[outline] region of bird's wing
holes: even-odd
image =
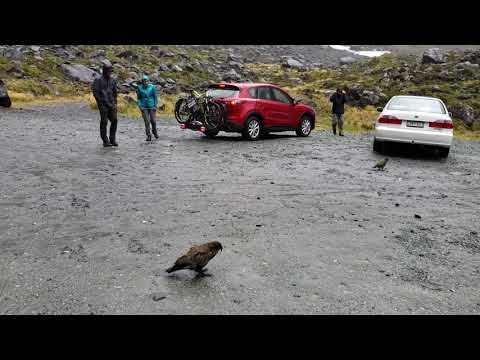
[[[175,265],[177,267],[188,267],[194,265],[192,262],[192,258],[190,256],[184,255],[183,255],[176,260]]]
[[[212,252],[207,250],[201,249],[197,249],[192,259],[195,264],[200,267],[204,267],[215,255],[216,254]]]
[[[189,249],[185,255],[189,257],[193,257],[197,252],[201,250],[201,245],[194,245]]]

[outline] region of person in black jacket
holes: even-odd
[[[115,79],[113,79],[111,75],[113,70],[111,63],[105,62],[102,69],[102,76],[96,78],[92,85],[92,91],[96,101],[100,114],[100,134],[104,147],[114,146],[118,146],[116,141],[117,119],[117,85]],[[107,136],[107,125],[109,120],[111,122],[110,126],[109,139]]]
[[[343,91],[339,88],[337,88],[335,93],[330,97],[330,102],[332,102],[332,124],[333,134],[336,135],[336,129],[338,123],[339,132],[339,136],[343,136],[344,106],[346,102],[346,98],[345,91]]]

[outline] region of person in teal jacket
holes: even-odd
[[[136,87],[137,97],[138,101],[137,102],[142,114],[145,124],[145,128],[147,137],[146,141],[152,141],[151,135],[150,124],[154,136],[158,140],[158,135],[156,125],[156,119],[155,119],[158,102],[156,87],[155,85],[151,84],[147,75],[144,75],[141,84]]]

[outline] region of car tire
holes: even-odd
[[[438,152],[440,157],[443,158],[447,158],[449,154],[450,148],[448,148],[440,147],[442,148],[438,148]]]
[[[300,121],[298,129],[296,131],[297,136],[302,137],[308,137],[310,134],[312,130],[312,126],[313,126],[311,118],[307,116],[303,116]]]
[[[242,134],[245,139],[253,141],[259,140],[262,134],[262,126],[261,122],[259,118],[255,116],[250,116],[247,120],[245,124],[245,128]]]
[[[375,139],[374,138],[373,145],[373,151],[375,152],[382,153],[383,149],[383,143]]]
[[[208,130],[204,132],[204,134],[207,138],[212,139],[216,137],[218,135],[219,131],[220,130]]]

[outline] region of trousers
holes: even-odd
[[[100,134],[102,141],[106,144],[115,142],[116,138],[117,122],[117,112],[116,108],[100,108]],[[110,129],[109,133],[110,137],[107,137],[107,126],[109,120],[110,122]]]
[[[143,119],[144,119],[146,135],[150,135],[150,125],[154,135],[157,136],[156,119],[155,120],[156,113],[155,109],[141,109]]]

